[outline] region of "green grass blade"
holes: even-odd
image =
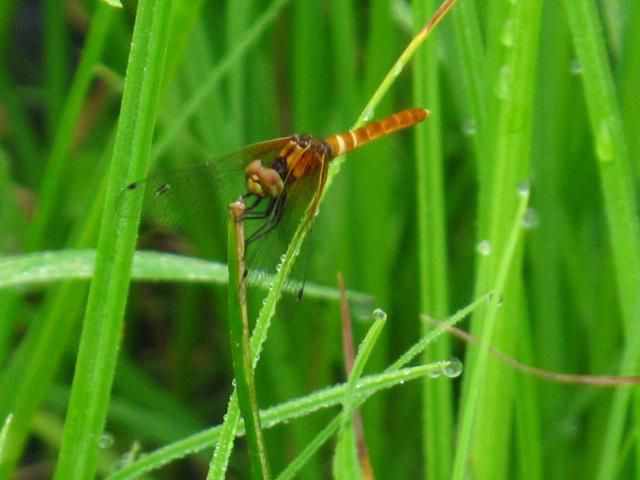
[[[108,477],[108,480],[129,480],[159,468],[174,460],[187,456],[219,442],[226,423],[198,433],[148,454]],[[317,411],[339,405],[344,398],[346,384],[341,384],[318,391],[304,397],[289,401],[277,406],[265,410],[260,414],[264,428],[269,428]],[[387,389],[407,381],[417,379],[442,367],[437,364],[401,369],[391,372],[364,377],[357,385],[357,391],[367,398],[383,389]],[[238,434],[244,434],[244,429],[241,424],[238,428]],[[340,426],[337,420],[334,431]]]
[[[480,185],[478,215],[479,240],[486,240],[492,253],[487,256],[477,255],[476,293],[495,290],[500,264],[505,261],[507,245],[518,205],[514,200],[518,183],[529,176],[532,119],[538,39],[540,27],[541,1],[529,0],[506,6],[507,10],[502,27],[489,29],[494,36],[486,42],[491,48],[487,56],[489,65],[496,64],[495,105],[492,109],[497,116],[493,121],[491,148],[483,147],[479,168]],[[467,373],[463,385],[462,417],[454,466],[453,478],[463,478],[467,465],[467,456],[472,455],[475,460],[473,466],[475,475],[498,479],[503,477],[508,468],[509,451],[511,439],[513,381],[508,370],[493,361],[486,362],[485,353],[471,351],[466,356]],[[487,320],[491,307],[478,311],[472,322],[472,333],[500,348],[511,351],[514,344],[516,324],[506,320],[509,316],[504,308],[496,322]],[[518,298],[518,281],[508,282],[508,291],[501,294],[516,303]],[[520,254],[513,261],[513,272],[519,271],[522,258]],[[508,37],[502,36],[506,29],[509,33]]]
[[[475,365],[465,380],[468,390],[464,402],[458,441],[458,447],[455,457],[452,478],[457,479],[464,479],[467,466],[467,457],[471,447],[472,435],[476,434],[472,429],[477,428],[475,424],[481,395],[486,393],[481,391],[483,384],[486,380],[486,374],[489,349],[498,317],[498,311],[502,304],[504,292],[506,291],[510,272],[513,268],[516,251],[523,227],[523,221],[528,206],[529,192],[528,185],[526,191],[519,192],[519,200],[515,216],[512,221],[511,228],[503,248],[503,254],[500,256],[490,301],[487,307],[480,337],[480,346]],[[502,465],[494,464],[485,467],[501,469]],[[487,411],[485,407],[483,414]]]
[[[361,478],[361,474],[353,424],[353,416],[357,406],[358,396],[354,395],[356,385],[360,377],[387,320],[386,314],[375,313],[377,317],[360,345],[348,380],[344,398],[337,443],[334,455],[333,468],[334,478],[353,479]]]
[[[295,233],[284,256],[284,260],[281,264],[257,318],[251,340],[251,349],[254,369],[258,360],[268,333],[271,321],[275,313],[278,301],[283,293],[292,268],[308,230],[309,224],[301,223],[301,227]],[[239,416],[236,393],[235,390],[229,402],[223,426],[223,432],[214,452],[210,466],[207,480],[224,477],[232,447]]]
[[[636,372],[640,355],[640,297],[638,293],[640,286],[640,224],[637,214],[636,194],[632,181],[632,173],[626,145],[621,114],[619,109],[611,71],[607,61],[604,37],[595,6],[589,2],[581,0],[575,2],[564,2],[571,29],[574,43],[583,72],[582,78],[604,198],[618,295],[625,327],[626,343],[622,356],[620,371],[622,375]],[[611,409],[597,477],[606,480],[618,475],[616,465],[626,419],[631,389],[627,387],[617,390]]]
[[[244,213],[244,203],[239,202],[229,206],[230,212],[228,230],[228,255],[229,275],[228,302],[229,326],[235,383],[235,390],[238,400],[238,405],[243,417],[251,465],[251,475],[254,480],[271,478],[266,448],[260,423],[259,411],[250,349],[249,324],[247,305],[247,287],[245,273],[246,266],[244,262],[245,250],[244,224],[241,218]]]
[[[447,327],[454,325],[462,320],[484,304],[486,303],[493,293],[489,293],[482,296],[467,306],[459,310],[444,321],[435,328],[430,330],[424,335],[410,348],[384,371],[390,372],[395,371],[405,366],[416,357],[424,352],[426,348],[445,332]]]
[[[297,457],[278,475],[277,480],[288,480],[294,478],[302,468],[324,443],[334,436],[340,424],[341,420],[341,416],[337,416],[326,425],[326,426],[305,448],[301,454]]]
[[[66,280],[87,280],[92,278],[95,265],[95,250],[59,250],[0,258],[0,289],[9,287],[32,286]],[[227,285],[228,281],[227,265],[191,257],[152,251],[137,251],[134,256],[131,274],[132,280],[158,282],[176,282]],[[309,282],[305,286],[305,298],[338,302],[341,296],[337,289]],[[360,292],[349,290],[345,293],[351,304],[362,311],[369,310],[373,300],[371,296]],[[266,282],[261,282],[258,286],[265,289],[274,277],[268,277]],[[294,295],[296,291],[285,290],[287,294]]]
[[[448,286],[447,269],[448,261],[445,214],[444,185],[444,158],[442,148],[442,119],[443,105],[440,99],[440,82],[438,70],[438,35],[435,35],[416,56],[414,63],[414,92],[415,104],[427,106],[434,113],[430,119],[428,128],[416,130],[416,150],[415,154],[417,205],[416,214],[418,245],[420,310],[438,318],[445,318],[448,313]],[[449,477],[453,453],[453,418],[451,382],[433,382],[426,379],[423,383],[423,456],[425,463],[424,471],[427,478],[444,479]],[[436,1],[413,1],[415,26],[422,26],[436,6]],[[450,357],[450,343],[446,337],[425,352],[424,363]],[[434,327],[421,323],[423,334]]]
[[[5,459],[6,441],[8,437],[8,433],[11,426],[13,415],[9,414],[4,420],[2,428],[0,430],[0,463],[3,463]]]
[[[102,434],[121,335],[121,330],[129,279],[129,274],[136,238],[137,222],[117,217],[115,204],[118,193],[127,182],[129,169],[134,176],[144,172],[147,164],[163,72],[171,5],[169,1],[139,3],[128,66],[121,112],[111,168],[109,187],[96,258],[96,271],[91,285],[63,438],[55,478],[66,479],[94,478],[95,473],[99,439]]]

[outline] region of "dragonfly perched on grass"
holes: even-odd
[[[335,158],[390,133],[410,127],[428,118],[430,111],[412,107],[352,131],[335,134],[323,139],[309,135],[294,135],[253,144],[221,158],[193,166],[158,174],[129,184],[121,192],[117,207],[120,212],[125,212],[136,196],[142,196],[143,210],[142,217],[149,223],[178,230],[192,220],[208,223],[201,211],[208,191],[216,190],[227,204],[242,196],[247,205],[244,216],[247,233],[248,269],[267,273],[275,267],[286,248],[300,222],[311,223],[315,216],[326,183],[329,164]]]

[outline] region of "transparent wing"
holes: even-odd
[[[224,241],[226,237],[225,223],[228,215],[227,206],[246,192],[244,170],[247,164],[256,159],[261,159],[265,165],[270,165],[291,137],[285,137],[251,145],[226,156],[193,166],[163,172],[132,183],[124,188],[119,196],[116,206],[119,215],[126,217],[132,215],[129,209],[136,199],[142,201],[142,222],[147,225],[178,232],[189,238],[196,235],[201,239],[220,237],[217,241]],[[303,217],[311,201],[317,196],[322,170],[318,169],[288,185],[284,193],[276,200],[278,204],[270,216],[259,219],[249,219],[245,220],[246,238],[250,237],[266,223],[275,221],[274,216],[279,207],[283,210],[273,229],[247,247],[247,259],[250,281],[259,283],[263,281],[265,274],[273,273],[300,222],[305,221]],[[269,199],[265,199],[258,208],[262,209]]]
[[[309,224],[313,221],[317,207],[315,200],[320,195],[326,176],[327,161],[319,162],[322,167],[314,170],[286,187],[285,194],[278,198],[278,202],[284,202],[284,212],[277,226],[269,234],[248,246],[247,253],[247,263],[249,267],[249,280],[260,283],[265,273],[272,273],[281,261],[294,234],[302,222]],[[296,291],[300,289],[305,280],[306,270],[306,260],[302,257],[296,263],[286,288]],[[249,236],[255,231],[252,220],[246,220],[244,225]],[[314,211],[307,211],[311,204]]]
[[[204,222],[210,219],[211,207],[219,209],[221,205],[225,206],[235,200],[246,191],[244,175],[244,167],[253,160],[260,159],[267,165],[276,157],[282,147],[289,141],[290,136],[247,146],[231,154],[200,164],[163,172],[132,183],[126,186],[119,195],[116,207],[119,215],[128,218],[131,214],[129,208],[137,199],[142,198],[142,222],[179,231],[188,224]]]

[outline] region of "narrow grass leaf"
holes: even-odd
[[[461,423],[452,478],[462,480],[465,476],[465,471],[467,467],[467,457],[470,447],[475,418],[482,385],[484,380],[489,347],[506,286],[509,273],[512,267],[517,246],[523,230],[522,223],[528,206],[529,192],[519,195],[517,210],[502,254],[500,258],[496,275],[482,328],[480,347],[474,367],[467,379],[468,387],[468,392],[463,406]]]
[[[247,436],[252,478],[257,479],[270,479],[270,471],[260,421],[249,342],[249,323],[247,305],[247,286],[245,272],[245,247],[244,224],[242,220],[245,210],[244,203],[237,202],[229,206],[230,211],[228,230],[228,258],[229,272],[228,305],[229,326],[235,383],[235,390],[238,400],[238,404],[244,420],[245,432]]]
[[[138,459],[134,462],[109,476],[106,480],[130,480],[162,467],[170,462],[202,450],[219,442],[221,437],[227,434],[223,431],[233,423],[224,421],[223,424],[198,433],[177,442],[165,446]],[[346,384],[329,387],[304,397],[289,401],[263,411],[260,416],[264,428],[269,428],[324,409],[339,405],[344,397]],[[381,390],[390,388],[407,381],[417,379],[441,366],[428,365],[402,369],[387,373],[378,374],[365,377],[356,385],[357,391],[367,398]],[[238,412],[235,393],[230,401],[229,412]],[[244,427],[241,422],[238,426],[237,435],[244,434]],[[336,432],[340,422],[337,414],[335,428],[327,439]]]
[[[56,471],[55,478],[69,480],[95,477],[98,445],[104,426],[119,345],[131,263],[136,240],[137,222],[124,218],[118,218],[115,209],[116,198],[123,185],[127,183],[128,164],[133,173],[140,173],[146,170],[163,72],[171,5],[168,1],[152,1],[139,3],[128,66],[118,130],[109,180],[110,181],[96,258],[96,271],[91,286],[82,332],[65,428]]]
[[[334,454],[333,469],[335,478],[354,479],[361,477],[355,434],[353,426],[353,415],[355,411],[358,397],[354,395],[356,385],[360,377],[387,320],[386,313],[384,315],[376,319],[361,343],[348,379],[344,398],[337,443]]]
[[[575,2],[564,2],[572,33],[574,45],[583,71],[582,78],[600,176],[601,185],[604,195],[608,229],[615,270],[616,284],[625,326],[626,341],[619,372],[623,375],[636,373],[640,356],[640,295],[640,222],[637,215],[637,193],[634,188],[621,115],[616,96],[612,73],[606,55],[607,48],[596,6],[587,1],[580,0]],[[617,390],[611,409],[597,478],[604,480],[617,476],[616,464],[623,435],[631,389],[627,387]],[[636,401],[634,407],[636,414],[640,408],[640,402]]]

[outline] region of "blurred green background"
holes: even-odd
[[[370,326],[370,309],[381,307],[390,317],[366,372],[380,372],[428,330],[419,313],[442,319],[494,288],[516,213],[518,184],[529,180],[531,209],[509,269],[490,343],[525,363],[560,372],[605,375],[637,373],[640,308],[640,243],[636,202],[640,151],[640,3],[634,0],[488,1],[461,0],[397,77],[372,118],[413,106],[432,109],[429,121],[353,152],[332,180],[296,272],[310,283],[336,287],[336,272],[343,272],[348,289],[372,296],[372,304],[353,307],[356,343]],[[97,0],[0,1],[0,232],[2,289],[0,293],[0,421],[14,413],[0,476],[8,479],[15,467],[21,478],[51,478],[57,461],[88,290],[85,250],[96,247],[136,11],[134,1],[117,10]],[[320,137],[349,129],[402,51],[439,6],[428,0],[337,0],[197,1],[172,3],[156,125],[151,151],[152,172],[173,169],[211,159],[253,142],[294,133],[312,133]],[[472,478],[631,478],[638,473],[638,393],[630,387],[602,388],[551,383],[518,372],[494,359],[478,363],[477,349],[442,337],[425,359],[464,358],[465,373],[461,379],[426,379],[380,393],[364,406],[364,431],[374,472],[378,478],[448,478],[462,467]],[[145,453],[221,422],[231,390],[232,373],[226,317],[226,287],[193,284],[186,267],[173,282],[134,282],[130,291],[104,438],[100,438],[99,476],[107,476],[136,441]],[[299,304],[287,295],[273,322],[256,376],[260,406],[271,406],[344,380],[339,303],[308,294]],[[146,230],[140,235],[140,246],[226,262],[225,206],[204,200],[185,216],[195,223],[189,236]],[[283,469],[337,412],[330,409],[266,430],[266,443],[274,473]],[[206,475],[211,448],[154,471],[153,478],[201,478]],[[306,465],[300,478],[328,478],[334,445],[328,444]],[[229,467],[228,478],[249,478],[245,442],[239,439]],[[488,307],[463,326],[478,336],[487,335]],[[46,251],[69,251],[62,264],[55,263],[55,255],[31,257],[20,267],[16,256]],[[256,290],[250,311],[257,312],[263,292]]]

